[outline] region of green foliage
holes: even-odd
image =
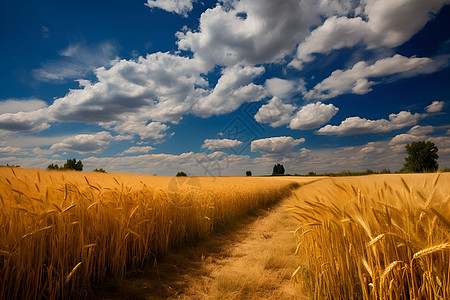
[[[379,172],[382,174],[391,174],[391,170],[389,169],[384,168],[385,169],[383,169]]]
[[[100,169],[94,169],[93,172],[106,173],[106,171],[102,168],[98,168]]]
[[[437,153],[438,149],[435,144],[429,141],[419,141],[417,142],[412,142],[406,145],[406,152],[408,155],[405,159],[405,163],[403,167],[400,171],[405,173],[410,172],[416,173],[425,172],[433,172],[437,171],[438,167],[438,163],[436,161],[439,157]]]
[[[246,171],[246,176],[252,176],[252,172],[250,171]]]
[[[188,175],[184,172],[180,171],[175,175],[178,177],[186,176]]]
[[[81,160],[77,161],[74,157],[74,159],[67,159],[67,162],[64,164],[63,169],[66,170],[71,170],[82,171],[83,167]]]
[[[60,170],[60,167],[56,164],[50,164],[49,166],[48,164],[47,170]]]
[[[339,173],[323,173],[319,175],[321,176],[340,177],[345,176],[364,176],[366,175],[379,174],[370,169],[365,170],[367,171],[361,172],[353,172],[349,170],[343,171]]]
[[[318,175],[314,172],[310,171],[309,173],[308,171],[308,176],[316,176]]]
[[[283,175],[284,175],[285,171],[284,166],[280,164],[276,164],[275,166],[274,164],[272,176]]]
[[[66,163],[62,166],[58,166],[58,164],[52,164],[48,165],[47,170],[71,170],[82,171],[83,167],[81,160],[77,161],[76,159],[67,159]]]

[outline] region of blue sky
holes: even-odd
[[[84,1],[41,1],[1,2],[0,7],[0,33],[2,65],[0,72],[0,164],[17,164],[24,167],[45,169],[49,163],[62,163],[69,158],[82,159],[86,171],[101,167],[110,172],[173,175],[181,169],[191,175],[244,175],[247,169],[256,174],[270,174],[274,163],[282,163],[288,173],[298,173],[389,168],[393,171],[401,168],[406,154],[404,146],[411,141],[431,140],[439,147],[439,167],[450,167],[449,83],[450,79],[450,1],[426,0],[306,0],[240,0],[204,1],[186,0]]]

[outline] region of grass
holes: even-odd
[[[0,168],[0,299],[36,299],[83,298],[92,296],[93,287],[110,280],[122,280],[127,271],[154,263],[170,249],[206,238],[218,228],[225,227],[257,208],[269,205],[288,195],[293,187],[291,183],[260,178],[202,178],[188,177],[180,178],[118,174],[86,173],[66,171],[50,172],[12,168]]]
[[[296,231],[298,242],[297,252],[302,258],[303,262],[293,274],[293,279],[303,283],[311,298],[320,299],[450,299],[450,197],[449,188],[450,176],[446,174],[421,174],[419,175],[375,175],[368,177],[327,179],[299,189],[296,193],[297,199],[292,202],[292,212],[298,222],[299,227]]]

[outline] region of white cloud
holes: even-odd
[[[265,85],[266,91],[271,95],[282,99],[288,97],[289,97],[298,90],[297,84],[294,81],[277,78],[271,78],[266,80]]]
[[[322,135],[336,135],[340,136],[359,135],[371,133],[380,133],[387,132],[403,128],[409,126],[415,125],[423,116],[417,113],[413,114],[407,111],[402,111],[397,114],[389,114],[389,120],[383,119],[373,120],[357,117],[350,117],[342,121],[340,125],[327,125],[317,131],[317,134]]]
[[[49,108],[58,120],[69,121],[77,121],[93,123],[115,121],[120,124],[123,120],[132,117],[134,122],[151,120],[162,122],[178,122],[182,115],[188,111],[193,102],[204,90],[195,88],[198,86],[205,86],[206,82],[200,75],[199,65],[190,59],[166,53],[155,53],[133,60],[124,60],[118,61],[109,69],[99,68],[94,71],[99,81],[93,84],[86,82],[80,82],[83,86],[78,90],[73,90],[64,97],[56,100]]]
[[[251,152],[260,152],[268,154],[283,154],[288,153],[293,151],[294,147],[305,141],[305,138],[296,139],[286,136],[282,136],[278,137],[274,137],[256,140],[251,142]]]
[[[5,155],[11,155],[18,154],[20,151],[21,153],[21,149],[16,147],[4,146],[0,145],[0,154]]]
[[[431,104],[425,108],[426,112],[430,113],[434,113],[442,111],[443,108],[445,103],[444,101],[433,101],[432,104]]]
[[[166,53],[154,53],[145,58],[141,57],[135,60],[123,60],[114,62],[113,66],[109,69],[99,68],[95,70],[98,81],[94,83],[84,80],[79,81],[81,88],[73,90],[63,97],[55,100],[49,107],[30,112],[19,112],[0,115],[0,129],[8,131],[30,131],[37,132],[49,128],[49,122],[82,122],[101,125],[114,131],[117,126],[117,132],[137,134],[144,138],[150,137],[157,139],[162,138],[161,132],[167,129],[167,125],[160,122],[178,122],[185,113],[189,112],[194,102],[207,95],[208,91],[201,87],[207,87],[207,83],[201,76],[202,71],[197,63],[191,59]]]
[[[273,97],[268,103],[260,107],[260,108],[254,117],[257,122],[262,123],[269,123],[273,127],[278,127],[285,124],[288,124],[291,120],[294,112],[297,108],[293,105],[289,104],[284,104],[278,97]]]
[[[317,128],[330,120],[339,110],[339,109],[332,104],[324,104],[320,102],[308,104],[299,109],[296,105],[286,104],[276,97],[274,97],[266,104],[260,107],[260,108],[255,116],[255,120],[260,123],[268,123],[273,127],[278,127],[285,124],[289,124],[288,127],[292,129],[298,129],[305,130]]]
[[[431,73],[448,64],[446,60],[441,59],[434,61],[429,58],[418,58],[416,57],[408,58],[398,54],[394,56],[378,60],[373,65],[368,65],[364,60],[357,63],[350,69],[344,71],[340,70],[333,71],[331,75],[318,84],[311,90],[304,94],[307,99],[330,99],[346,93],[365,94],[372,90],[371,86],[378,83],[375,81],[370,81],[367,79],[395,75],[402,77],[409,77],[421,74]]]
[[[98,67],[111,65],[111,61],[116,58],[116,47],[111,41],[105,41],[96,46],[88,46],[82,43],[79,43],[70,45],[65,49],[59,52],[61,58],[57,60],[49,61],[43,63],[41,68],[33,70],[33,74],[36,79],[46,82],[63,82],[67,79],[78,79],[87,75]]]
[[[206,148],[210,150],[221,150],[232,149],[237,147],[243,144],[244,143],[238,140],[224,139],[206,139],[203,144],[201,148]]]
[[[47,107],[47,103],[46,102],[39,99],[8,99],[4,100],[0,100],[0,110],[1,114],[11,113],[24,112],[28,112],[33,111]]]
[[[39,132],[49,128],[51,126],[48,124],[49,118],[46,114],[46,109],[42,108],[35,111],[22,112],[1,114],[0,117],[0,131],[2,130],[8,132],[28,131],[29,132]]]
[[[163,139],[166,135],[164,132],[168,130],[169,126],[166,125],[159,122],[151,122],[147,124],[145,121],[141,122],[126,121],[121,124],[114,126],[114,130],[119,133],[139,135],[141,139],[145,139],[150,138],[155,140],[159,140]]]
[[[81,134],[70,137],[65,139],[61,142],[51,146],[50,149],[56,151],[69,151],[81,153],[99,153],[105,150],[109,146],[110,142],[117,139],[121,140],[124,137],[113,137],[109,132],[103,131],[93,134]]]
[[[292,129],[300,129],[304,130],[317,128],[327,122],[340,110],[332,104],[326,104],[319,102],[305,105],[299,110],[291,120],[289,126]]]
[[[311,34],[299,45],[297,50],[296,59],[288,65],[301,69],[304,62],[310,62],[314,59],[312,55],[314,53],[329,53],[333,50],[345,47],[350,47],[355,45],[364,39],[370,32],[366,22],[360,17],[350,19],[346,17],[342,17],[332,16],[326,20],[323,24],[311,32]]]
[[[145,5],[151,8],[159,8],[169,12],[172,12],[187,17],[189,12],[193,9],[193,2],[196,2],[196,0],[147,0],[147,2]]]
[[[321,5],[323,1],[310,1],[287,0],[282,2],[267,0],[243,0],[239,1],[225,1],[214,8],[206,10],[201,16],[198,31],[189,30],[177,33],[178,45],[181,50],[189,50],[193,52],[195,57],[210,65],[232,65],[239,63],[257,64],[278,61],[292,52],[297,44],[308,34],[310,26],[317,25],[320,21],[319,14],[329,7],[325,4]]]
[[[384,47],[392,48],[403,44],[422,28],[442,6],[450,2],[447,0],[432,0],[428,1],[418,0],[399,0],[395,1],[387,0],[369,0],[367,1],[361,1],[360,11],[356,10],[353,12],[347,9],[344,13],[339,16],[332,16],[324,21],[322,25],[313,30],[309,36],[301,43],[298,46],[296,59],[291,62],[290,66],[301,68],[304,63],[312,61],[314,53],[328,53],[333,50],[347,47],[351,47],[363,43],[370,49]],[[354,13],[356,15],[361,14],[364,19],[359,16],[348,17]]]
[[[427,139],[427,134],[432,133],[434,130],[433,126],[423,126],[417,125],[413,127],[406,133],[397,135],[389,142],[390,145],[405,144],[415,141],[423,140]]]
[[[369,17],[368,25],[374,34],[367,39],[369,48],[373,48],[382,46],[393,47],[399,46],[408,40],[424,26],[433,15],[443,6],[450,2],[447,0],[431,0],[427,1],[417,0],[400,0],[396,1],[386,0],[368,0],[365,8],[365,12]]]
[[[204,117],[209,117],[212,115],[216,115],[228,113],[233,111],[240,107],[244,103],[258,101],[265,97],[263,86],[256,85],[251,82],[265,71],[264,67],[253,67],[236,65],[224,69],[213,91],[206,96],[200,99],[194,104],[192,109],[195,114]]]
[[[264,72],[264,67],[254,67],[238,65],[224,69],[223,73],[214,89],[209,89],[208,84],[202,76],[208,69],[203,69],[202,64],[192,59],[167,53],[155,53],[133,60],[117,60],[110,69],[100,68],[95,70],[98,81],[94,83],[79,79],[80,89],[71,90],[67,95],[56,100],[47,108],[32,112],[0,115],[0,129],[12,131],[29,130],[40,131],[49,127],[48,122],[82,122],[101,125],[108,129],[123,133],[137,134],[143,138],[159,139],[164,136],[163,132],[169,127],[163,123],[169,122],[177,123],[184,114],[190,113],[205,117],[232,112],[245,102],[258,101],[265,96],[264,88],[251,82]]]
[[[147,153],[152,150],[154,150],[156,149],[150,146],[133,146],[128,149],[122,152],[122,154],[126,154],[143,153]]]

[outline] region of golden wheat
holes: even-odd
[[[120,280],[128,270],[143,267],[165,254],[170,248],[177,247],[187,242],[193,242],[206,237],[217,228],[226,226],[254,209],[271,204],[288,194],[292,183],[260,178],[182,178],[120,174],[106,174],[59,171],[50,172],[0,167],[0,299],[37,299],[84,298],[92,295],[92,284],[98,285],[107,280]]]
[[[349,299],[450,299],[450,194],[449,190],[450,174],[418,174],[416,175],[382,175],[361,177],[326,179],[299,189],[294,195],[292,202],[292,213],[299,223],[300,229],[296,231],[298,242],[297,252],[302,256],[304,262],[296,271],[294,275],[296,281],[303,281],[312,298]]]

